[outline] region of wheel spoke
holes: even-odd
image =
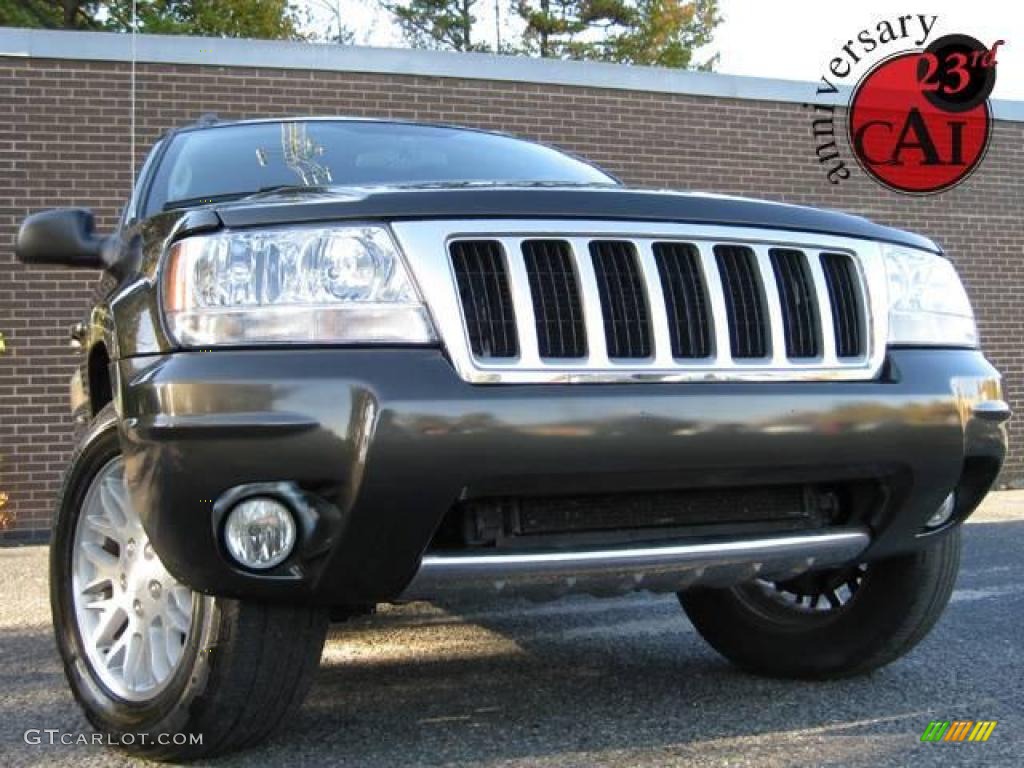
[[[172,608],[169,604],[166,615],[170,629],[183,635],[188,632],[190,622],[188,617],[176,607]]]
[[[105,515],[94,515],[85,516],[85,522],[88,527],[106,539],[110,539],[116,542],[120,545],[122,539],[121,530]]]
[[[100,574],[80,588],[80,594],[86,596],[93,596],[103,594],[112,589],[112,578],[108,575]],[[91,602],[90,607],[96,604]]]
[[[130,632],[125,631],[120,636],[110,647],[106,657],[106,663],[108,668],[112,670],[119,670],[122,674],[122,679],[124,672],[124,663],[128,640]]]
[[[116,605],[113,598],[106,596],[102,593],[93,593],[90,597],[97,598],[89,602],[85,603],[84,606],[88,611],[98,612],[102,615],[107,612],[111,612],[116,610]]]
[[[173,661],[170,655],[167,639],[169,631],[158,618],[149,628],[148,646],[150,666],[155,679],[163,679],[169,675],[173,667]]]
[[[100,573],[111,573],[115,571],[119,561],[118,557],[112,554],[97,544],[90,542],[86,542],[81,545],[81,550],[87,560],[93,564]]]
[[[165,631],[165,638],[167,657],[172,667],[176,666],[184,653],[185,643],[187,635],[169,627]]]
[[[126,617],[124,613],[119,607],[112,605],[101,614],[92,634],[90,641],[94,648],[101,649],[107,646],[111,646],[111,653],[113,653],[113,647],[120,631],[126,622]]]
[[[126,685],[130,688],[139,688],[145,649],[143,635],[130,628],[127,633],[126,650],[123,672]]]
[[[129,517],[127,513],[126,495],[121,476],[107,475],[100,486],[100,501],[103,511],[109,515],[114,514],[118,519],[112,524],[118,527],[123,527],[128,523]]]

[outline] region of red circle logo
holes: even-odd
[[[992,121],[987,97],[994,80],[994,62],[986,66],[986,50],[979,42],[980,53],[972,56],[970,45],[963,42],[966,36],[949,36],[927,50],[903,53],[882,61],[867,73],[857,85],[851,103],[848,122],[849,136],[854,155],[864,171],[886,187],[910,194],[930,194],[947,190],[967,178],[983,159],[991,137]]]

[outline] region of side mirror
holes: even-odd
[[[103,269],[109,266],[104,255],[106,238],[95,235],[95,224],[93,215],[89,210],[66,208],[43,211],[26,217],[19,229],[15,251],[18,259],[24,264],[57,265],[78,268],[90,268]]]

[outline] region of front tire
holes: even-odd
[[[91,723],[126,751],[156,759],[195,759],[246,748],[262,740],[299,708],[317,668],[327,629],[327,613],[320,609],[225,599],[195,593],[168,574],[153,551],[125,492],[115,414],[107,405],[79,441],[61,491],[50,550],[51,604],[57,644],[71,690]]]
[[[755,581],[729,589],[696,589],[679,594],[680,602],[699,633],[722,655],[748,672],[774,677],[828,679],[868,673],[905,655],[932,629],[950,599],[958,573],[961,547],[959,528],[927,547],[915,553],[886,560],[822,572],[812,572],[784,582]]]

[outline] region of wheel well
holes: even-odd
[[[92,414],[96,414],[108,403],[112,401],[112,390],[109,370],[110,360],[105,345],[97,342],[90,351],[87,364],[88,380],[88,389]]]

